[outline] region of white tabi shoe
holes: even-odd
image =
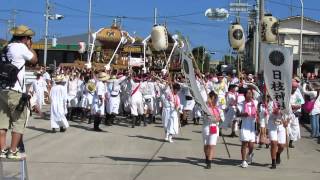
[[[252,164],[254,160],[253,156],[254,158],[254,153],[250,153],[252,154],[248,154],[247,157],[248,164]]]
[[[169,142],[171,143],[175,142],[172,140],[172,135],[169,135]]]
[[[243,161],[240,166],[243,168],[247,168],[248,167],[248,163],[245,161]]]

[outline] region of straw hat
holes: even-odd
[[[91,82],[88,82],[86,86],[86,89],[90,92],[92,93],[96,91],[96,87],[95,83]]]
[[[100,72],[98,75],[98,79],[101,81],[108,81],[106,80],[110,79],[110,75],[104,72]]]
[[[63,76],[65,75],[57,75],[54,79],[54,80],[56,83],[59,82],[63,82],[65,77]]]
[[[10,30],[10,33],[14,36],[22,36],[20,37],[27,36],[33,36],[35,35],[34,31],[33,31],[28,27],[24,25],[20,25],[20,26],[15,27]]]

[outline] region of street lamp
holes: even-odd
[[[45,39],[44,50],[44,67],[46,67],[47,57],[48,41],[48,30],[49,20],[60,20],[64,18],[64,16],[59,14],[50,14],[50,4],[49,0],[46,0],[46,4],[45,19],[45,37],[44,41]]]
[[[302,76],[302,63],[303,65],[302,53],[303,37],[303,26],[304,10],[304,5],[303,0],[300,0],[301,6],[301,15],[300,30],[300,36],[299,51],[299,63],[298,74],[301,78]]]

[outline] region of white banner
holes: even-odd
[[[129,66],[134,67],[138,67],[143,66],[144,63],[143,58],[137,58],[129,57]]]
[[[182,53],[182,64],[183,72],[185,76],[188,81],[187,81],[189,89],[191,90],[193,95],[196,102],[196,103],[200,104],[202,110],[208,117],[214,121],[215,121],[215,119],[209,110],[206,102],[203,98],[197,85],[195,74],[193,66],[192,59],[187,55],[184,53]]]
[[[293,52],[292,48],[289,48],[279,45],[262,43],[261,47],[262,49],[262,59],[264,62],[263,70],[264,72],[264,77],[266,88],[273,101],[277,102],[280,107],[281,111],[285,113],[289,113],[291,111],[290,106],[290,100],[292,85],[292,76]]]

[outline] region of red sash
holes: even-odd
[[[141,84],[140,82],[139,85],[135,88],[131,94],[132,97],[138,90]]]

